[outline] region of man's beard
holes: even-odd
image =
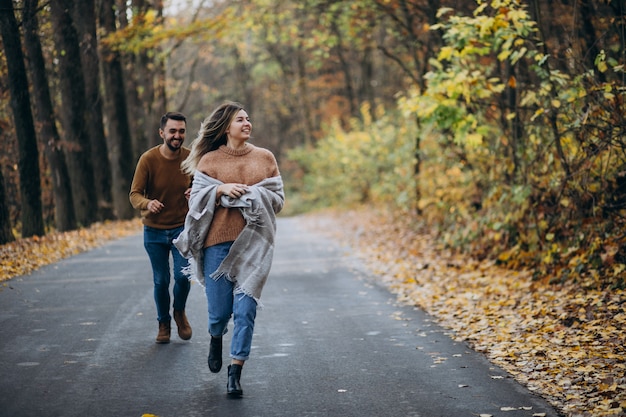
[[[179,150],[180,149],[182,145],[182,141],[178,141],[181,143],[176,147],[172,146],[171,142],[173,141],[171,140],[167,141],[165,141],[166,144],[169,149],[174,152]]]

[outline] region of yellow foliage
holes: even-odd
[[[454,49],[450,47],[446,46],[442,47],[439,53],[438,58],[441,61],[449,59],[453,55]]]
[[[483,135],[477,133],[473,133],[466,136],[466,144],[471,147],[477,147],[483,144]]]
[[[0,246],[0,282],[16,276],[28,274],[41,267],[79,253],[99,246],[110,240],[142,232],[139,219],[127,221],[96,223],[89,228],[60,233],[51,233],[41,237],[35,236],[31,238],[22,239]]]

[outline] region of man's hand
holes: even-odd
[[[164,206],[161,202],[155,199],[150,201],[149,202],[147,206],[147,207],[150,212],[156,214],[160,213]]]

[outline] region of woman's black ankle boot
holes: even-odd
[[[243,392],[240,384],[240,380],[242,368],[242,365],[234,364],[228,366],[228,374],[227,393],[229,397],[234,398],[238,398],[242,396]]]
[[[211,336],[210,345],[210,349],[208,357],[208,364],[210,371],[214,373],[218,373],[221,369],[222,365],[222,337],[215,337]]]

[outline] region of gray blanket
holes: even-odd
[[[270,270],[273,257],[276,224],[275,215],[282,209],[284,202],[283,182],[279,175],[262,181],[249,187],[249,192],[237,199],[221,195],[220,205],[230,208],[240,208],[247,225],[234,242],[228,254],[216,271],[209,275],[213,280],[223,276],[235,283],[237,293],[243,293],[252,297],[258,301]],[[195,171],[189,203],[189,211],[185,220],[184,230],[173,243],[183,256],[190,260],[190,265],[184,271],[187,275],[204,285],[203,256],[204,242],[216,208],[217,187],[223,183],[199,171]]]

